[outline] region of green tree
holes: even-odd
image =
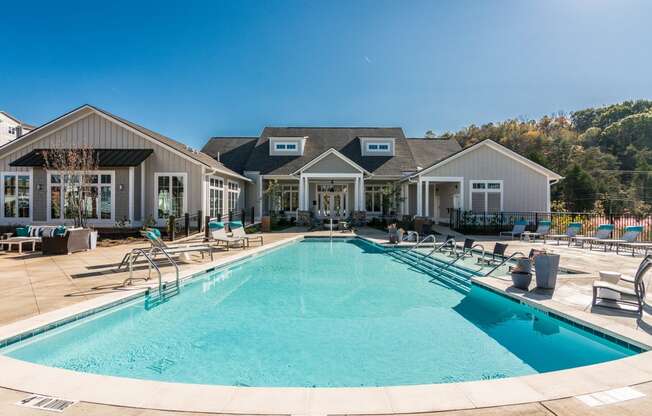
[[[572,211],[580,212],[593,210],[598,197],[596,184],[592,177],[578,165],[574,164],[567,173],[563,181],[563,193],[566,204]]]

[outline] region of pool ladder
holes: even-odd
[[[147,309],[156,306],[171,297],[179,293],[180,289],[180,272],[178,264],[172,258],[163,248],[157,247],[153,247],[148,250],[141,248],[135,248],[126,254],[118,268],[119,271],[126,262],[129,268],[129,277],[123,281],[123,286],[131,285],[136,280],[143,280],[148,281],[151,277],[151,271],[153,267],[156,271],[158,276],[158,288],[148,288],[146,294],[146,300],[145,305]],[[162,274],[160,269],[152,257],[156,258],[156,256],[159,252],[163,254],[168,261],[172,264],[175,269],[175,280],[172,282],[164,282],[162,278]],[[133,264],[141,255],[148,261],[148,277],[133,277]]]

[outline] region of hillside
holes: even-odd
[[[464,148],[482,140],[492,139],[564,176],[563,180],[552,188],[553,210],[610,212],[617,213],[627,212],[639,215],[652,214],[652,120],[652,101],[640,100],[625,102],[598,108],[588,108],[570,113],[543,117],[538,120],[520,120],[514,119],[479,126],[471,125],[457,132],[443,135],[457,139]]]

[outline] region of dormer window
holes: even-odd
[[[387,143],[367,143],[367,151],[372,152],[389,152],[391,146]]]
[[[275,150],[278,151],[288,151],[295,152],[297,149],[297,144],[295,143],[275,143]]]

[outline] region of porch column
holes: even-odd
[[[429,207],[430,203],[430,198],[429,191],[430,181],[426,180],[425,183],[425,211],[424,215],[425,217],[429,217],[430,215],[430,211]]]
[[[299,179],[299,210],[301,210],[302,211],[306,209],[304,207],[305,203],[305,188],[304,190],[305,179],[303,175],[301,175]]]
[[[365,188],[364,177],[362,174],[359,178],[360,185],[359,186],[359,193],[358,197],[359,203],[358,210],[360,211],[364,211],[366,210],[365,205]]]
[[[416,215],[420,217],[423,216],[423,210],[422,189],[422,184],[423,184],[421,179],[420,176],[416,185],[417,187],[416,202],[417,204]]]
[[[354,211],[359,210],[359,177],[355,177],[354,180],[354,194],[353,209]]]
[[[309,179],[308,177],[304,177],[304,210],[306,211],[310,210],[309,190]]]
[[[408,193],[409,182],[407,182],[402,184],[401,189],[401,198],[402,196],[401,205],[401,211],[402,215],[409,215],[409,191]]]

